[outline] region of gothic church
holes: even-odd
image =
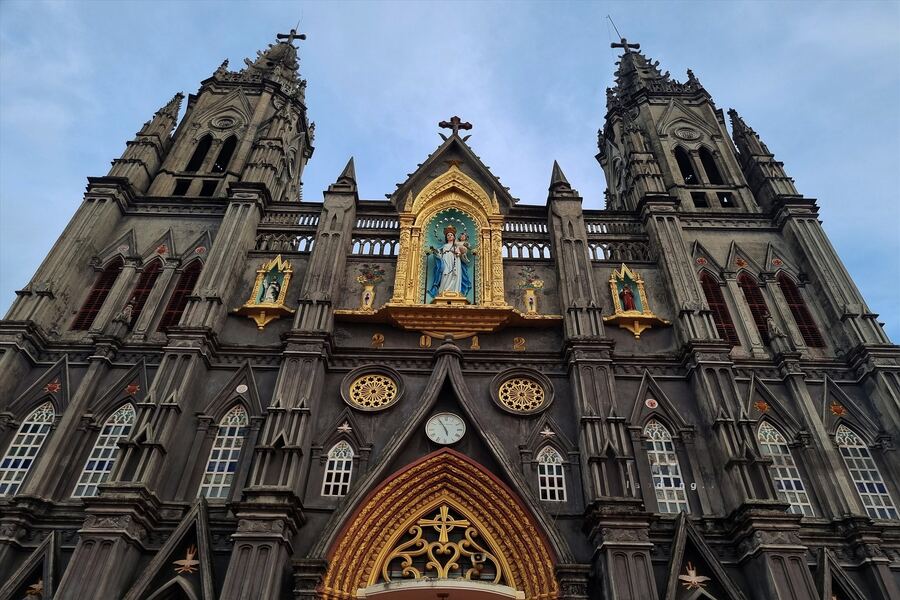
[[[604,210],[588,210],[558,164],[548,157],[549,191],[526,190],[531,203],[519,202],[472,150],[470,124],[456,116],[439,124],[443,142],[384,200],[360,199],[352,158],[319,200],[301,198],[301,181],[316,142],[298,64],[298,33],[292,30],[237,70],[224,63],[186,100],[178,93],[139,130],[106,176],[90,177],[80,208],[0,325],[0,600],[276,600],[863,600],[900,598],[900,466],[894,445],[900,433],[900,349],[890,342],[822,231],[816,201],[800,194],[773,153],[733,109],[726,117],[692,71],[679,82],[624,39],[599,136],[597,159],[609,183]]]

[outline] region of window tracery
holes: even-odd
[[[243,406],[237,405],[230,410],[221,420],[210,452],[199,490],[198,495],[213,499],[227,499],[237,468],[244,441],[246,437],[249,421],[247,413]]]
[[[790,512],[807,516],[814,516],[814,512],[803,482],[786,440],[778,430],[766,421],[762,421],[758,427],[757,436],[762,452],[773,459],[770,469],[778,495],[784,500],[790,503]]]
[[[11,496],[16,494],[34,462],[51,430],[55,416],[55,411],[50,401],[44,403],[31,412],[21,424],[0,465],[0,496]]]
[[[81,475],[73,493],[73,497],[97,496],[98,485],[107,480],[117,459],[118,443],[128,437],[134,424],[135,416],[133,404],[127,403],[115,411],[105,422],[83,468]]]
[[[644,428],[645,442],[645,447],[650,465],[657,503],[659,512],[667,513],[690,512],[683,480],[671,433],[662,423],[654,419],[648,422]]]
[[[322,496],[344,496],[348,492],[352,474],[352,466],[354,451],[348,442],[341,440],[328,451],[326,467],[323,479]]]
[[[557,450],[551,446],[546,446],[537,454],[538,476],[538,483],[540,499],[544,501],[555,501],[562,502],[566,500],[566,488],[563,458]]]
[[[836,431],[835,440],[844,461],[850,473],[858,494],[868,515],[873,518],[890,519],[898,519],[898,513],[879,470],[866,444],[857,434],[844,425],[840,425]]]

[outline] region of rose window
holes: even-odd
[[[371,409],[383,408],[393,402],[397,395],[398,389],[396,382],[389,377],[379,374],[366,374],[353,381],[349,388],[349,397],[351,402],[360,408]]]
[[[518,412],[530,412],[538,409],[543,405],[545,398],[545,392],[543,386],[535,380],[524,377],[516,377],[505,381],[499,386],[498,396],[501,403],[511,410]]]

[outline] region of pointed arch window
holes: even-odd
[[[158,329],[162,331],[170,327],[178,324],[183,313],[187,305],[188,299],[194,288],[202,270],[202,264],[199,260],[195,260],[188,265],[181,274],[178,279],[174,290],[161,319]]]
[[[553,446],[546,446],[537,454],[539,496],[542,501],[555,501],[562,502],[566,500],[566,488],[563,457]]]
[[[737,281],[740,288],[750,309],[755,325],[764,344],[769,344],[769,339],[768,328],[766,322],[766,316],[770,313],[757,281],[754,277],[743,271],[738,277]]]
[[[88,330],[91,326],[111,291],[124,266],[122,259],[118,257],[108,263],[99,276],[72,324],[71,330]]]
[[[799,290],[793,280],[782,272],[778,274],[777,281],[804,341],[807,346],[814,347],[824,347],[825,343],[813,318]]]
[[[51,402],[47,401],[30,413],[20,426],[14,438],[0,464],[0,496],[15,495],[23,482],[51,430],[55,417],[55,411]]]
[[[231,160],[237,145],[237,140],[236,136],[230,136],[223,144],[216,159],[213,164],[211,171],[214,173],[221,173],[225,172]]]
[[[130,301],[133,307],[132,316],[132,323],[136,322],[139,317],[154,286],[162,271],[162,264],[160,260],[154,260],[145,266],[132,293]]]
[[[723,185],[724,181],[719,170],[715,159],[710,151],[706,147],[701,147],[698,152],[701,163],[706,174],[708,182],[713,185]]]
[[[853,431],[844,425],[840,425],[836,432],[835,441],[853,480],[860,498],[869,517],[884,519],[898,519],[898,513],[888,491],[884,481],[865,442]]]
[[[675,148],[674,153],[679,169],[685,185],[699,185],[699,180],[693,167],[691,159],[687,151],[680,146]]]
[[[706,271],[702,271],[700,276],[701,286],[712,313],[713,318],[719,337],[728,342],[733,346],[738,346],[740,343],[738,336],[719,283]]]
[[[644,429],[645,447],[648,456],[659,512],[664,513],[690,512],[683,480],[671,433],[662,423],[654,419],[648,422]]]
[[[213,499],[227,499],[237,468],[244,441],[246,437],[249,420],[246,409],[240,405],[236,405],[220,420],[214,441],[208,459],[199,490],[198,495]]]
[[[790,512],[807,516],[814,516],[814,512],[804,485],[790,449],[785,438],[776,428],[766,421],[762,421],[758,427],[757,436],[762,452],[773,460],[770,470],[779,497],[790,503]]]
[[[323,479],[322,496],[343,496],[347,494],[350,485],[354,452],[348,441],[340,440],[328,451],[326,467]]]
[[[96,496],[99,484],[107,481],[118,456],[118,444],[129,436],[135,421],[135,413],[134,406],[130,403],[126,403],[119,408],[106,420],[85,464],[78,482],[72,495],[78,497]]]
[[[186,172],[196,172],[200,170],[211,147],[213,139],[211,135],[207,134],[200,139],[185,169]]]

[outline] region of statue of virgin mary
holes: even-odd
[[[432,247],[431,252],[435,257],[432,275],[432,285],[429,292],[433,298],[442,294],[449,293],[466,296],[471,286],[471,281],[466,270],[466,266],[469,261],[468,252],[468,244],[458,242],[456,238],[457,230],[453,225],[449,225],[443,229],[445,243],[438,249]]]

